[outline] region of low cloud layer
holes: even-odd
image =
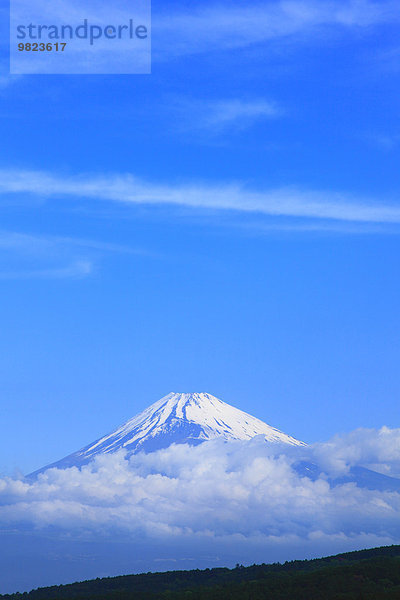
[[[196,447],[178,445],[149,454],[137,454],[128,459],[123,452],[102,456],[80,470],[73,468],[64,470],[50,469],[34,481],[6,478],[0,480],[0,526],[3,531],[38,536],[71,542],[79,543],[113,544],[119,542],[149,557],[144,570],[231,564],[235,562],[257,562],[301,558],[370,546],[400,542],[400,493],[363,489],[352,483],[330,486],[328,478],[346,474],[352,465],[362,465],[393,476],[400,474],[400,431],[384,428],[378,431],[361,429],[345,436],[337,436],[328,442],[303,448],[268,447],[260,436],[248,442],[223,443],[215,440]],[[315,481],[301,476],[292,468],[300,459],[320,465],[323,471]],[[140,565],[131,561],[127,567],[120,566],[120,572],[142,570]],[[92,557],[90,563],[93,570],[96,560]],[[113,572],[119,573],[117,564]]]
[[[54,526],[70,531],[114,532],[118,529],[128,534],[157,536],[203,534],[215,536],[279,536],[296,535],[307,538],[312,533],[355,535],[364,532],[397,537],[400,533],[400,494],[361,489],[352,483],[330,487],[326,477],[345,474],[351,465],[365,465],[396,476],[400,474],[400,431],[384,428],[379,431],[362,429],[307,448],[290,448],[267,446],[260,435],[249,442],[230,442],[211,441],[196,447],[177,445],[149,454],[137,454],[126,460],[124,452],[101,456],[80,471],[76,467],[64,470],[49,469],[35,481],[17,480],[9,478],[0,480],[0,521],[3,527],[28,523],[36,529]],[[297,474],[291,466],[300,459],[319,463],[324,470],[316,482]]]

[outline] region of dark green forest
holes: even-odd
[[[41,588],[22,594],[0,595],[0,600],[207,600],[337,600],[400,600],[400,545],[340,554],[320,559],[287,562],[283,564],[264,564],[245,567],[238,565],[233,569],[224,568],[132,575],[92,580],[68,585]]]

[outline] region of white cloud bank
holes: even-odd
[[[17,566],[32,545],[32,575],[28,577],[28,565],[25,559],[24,574],[19,567],[4,573],[6,584],[0,579],[0,591],[26,589],[33,586],[112,574],[176,568],[188,568],[304,558],[360,548],[400,542],[400,493],[363,489],[352,483],[330,486],[327,477],[345,474],[352,465],[363,465],[393,476],[400,475],[400,429],[383,428],[378,431],[361,429],[344,436],[337,436],[328,442],[303,448],[268,447],[259,436],[248,442],[223,443],[215,440],[196,447],[178,445],[149,454],[138,454],[127,460],[123,452],[102,456],[81,469],[48,470],[36,480],[0,479],[0,529],[3,541],[0,554]],[[291,466],[300,459],[320,464],[324,471],[315,481],[299,475]]]
[[[326,475],[347,473],[349,466],[359,464],[378,467],[380,471],[395,475],[400,474],[400,431],[384,428],[379,431],[361,429],[345,436],[337,436],[327,443],[304,448],[268,447],[260,436],[249,442],[226,443],[213,441],[194,447],[178,445],[149,454],[137,454],[126,460],[124,452],[101,456],[81,470],[74,468],[64,470],[50,469],[33,481],[6,478],[0,480],[0,524],[2,528],[28,523],[38,530],[55,526],[70,533],[82,531],[110,533],[120,532],[139,538],[143,535],[165,537],[194,536],[198,535],[237,539],[237,536],[275,539],[278,545],[294,536],[305,540],[320,536],[358,536],[365,533],[400,542],[400,493],[373,491],[359,488],[352,483],[330,487]],[[290,466],[299,459],[320,462],[325,472],[315,481],[297,474]]]
[[[135,205],[158,205],[177,206],[198,209],[234,211],[250,214],[258,214],[279,217],[289,217],[343,221],[350,221],[358,223],[379,223],[396,224],[400,223],[400,205],[396,203],[384,203],[377,200],[360,198],[347,194],[299,189],[290,187],[261,191],[249,189],[239,183],[225,184],[206,184],[202,183],[181,185],[151,183],[139,179],[129,174],[100,176],[60,176],[38,171],[26,171],[0,170],[0,195],[26,194],[45,199],[68,198],[83,198]]]

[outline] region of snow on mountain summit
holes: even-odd
[[[114,431],[59,461],[37,471],[33,476],[51,467],[64,468],[83,465],[99,454],[114,452],[122,448],[127,450],[130,455],[142,450],[148,452],[167,447],[174,443],[198,444],[211,439],[236,440],[248,440],[258,435],[264,435],[267,442],[294,445],[305,445],[303,443],[256,418],[230,405],[207,393],[170,393],[147,408]]]
[[[186,441],[194,440],[203,441],[217,438],[230,439],[250,439],[257,435],[264,434],[269,442],[284,442],[296,445],[300,443],[296,440],[250,415],[221,401],[217,398],[207,393],[171,393],[149,407],[111,434],[99,440],[91,446],[85,448],[85,453],[91,453],[101,448],[103,452],[109,452],[121,446],[129,449],[133,444],[139,448],[150,438],[154,439],[160,436],[164,437],[173,434],[177,441],[183,441],[178,430],[182,430]]]

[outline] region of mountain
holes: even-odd
[[[280,443],[297,446],[306,444],[286,434],[256,418],[230,405],[207,393],[170,393],[147,408],[111,433],[89,444],[80,450],[31,474],[32,477],[52,467],[65,468],[84,465],[99,454],[114,452],[122,448],[131,454],[141,451],[149,452],[167,447],[174,443],[188,443],[193,445],[217,438],[225,440],[248,440],[258,435],[264,435],[266,441],[272,443]]]
[[[348,474],[337,477],[325,477],[331,487],[348,483],[355,483],[358,487],[373,490],[393,492],[400,493],[400,479],[379,473],[360,465],[350,466]],[[299,461],[293,464],[293,468],[301,477],[305,476],[314,481],[315,481],[323,476],[323,471],[321,467],[315,463],[304,461]]]
[[[115,452],[121,449],[127,450],[128,456],[141,451],[150,452],[167,447],[174,443],[196,445],[206,441],[215,439],[230,440],[249,440],[256,436],[264,436],[266,442],[282,444],[289,447],[307,446],[302,442],[286,434],[258,419],[230,405],[207,393],[171,393],[156,402],[112,432],[89,444],[80,450],[27,476],[33,478],[50,468],[54,467],[62,469],[75,466],[80,467],[86,464],[98,455]],[[300,460],[293,464],[293,468],[300,476],[315,480],[322,476],[333,486],[348,483],[355,483],[358,487],[375,490],[400,492],[400,480],[368,469],[361,465],[351,467],[348,474],[339,478],[331,478],[323,474],[323,469],[316,463]]]

